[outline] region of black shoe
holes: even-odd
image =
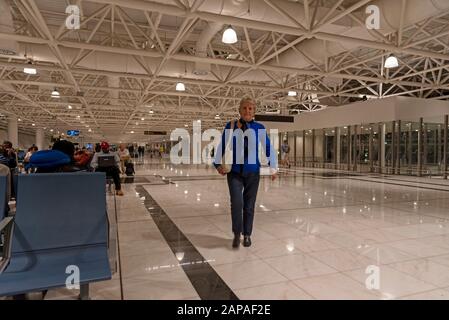
[[[243,243],[244,247],[250,247],[251,245],[251,240],[250,236],[244,236],[244,240]]]
[[[240,234],[235,234],[232,244],[233,249],[234,248],[238,248],[240,245]]]

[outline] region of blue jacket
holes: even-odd
[[[245,174],[251,172],[260,172],[261,163],[259,157],[259,143],[265,150],[265,155],[268,161],[268,164],[271,169],[277,170],[277,154],[270,141],[268,133],[262,124],[254,121],[247,122],[247,129],[244,134],[247,135],[247,130],[252,130],[255,136],[255,145],[251,146],[248,142],[250,138],[246,138],[244,145],[237,142],[236,135],[236,131],[239,130],[242,134],[242,130],[237,127],[237,120],[235,120],[232,144],[233,156],[232,167],[231,171],[237,173]],[[228,122],[226,125],[222,135],[221,141],[217,149],[215,156],[214,167],[219,168],[220,164],[225,162],[225,156],[226,140],[225,132],[231,128],[231,122]],[[259,141],[263,136],[265,130],[265,138],[264,141]],[[239,147],[241,156],[239,157],[237,147]],[[255,160],[255,162],[249,160]]]

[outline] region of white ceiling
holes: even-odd
[[[65,9],[69,1],[47,0],[5,1],[11,8],[13,30],[0,29],[0,43],[12,40],[17,42],[19,56],[0,56],[0,113],[8,115],[15,114],[23,120],[19,124],[30,131],[37,127],[59,130],[81,129],[84,135],[99,139],[142,141],[144,130],[172,130],[201,118],[203,127],[221,127],[226,119],[236,116],[236,106],[244,95],[252,96],[259,101],[258,112],[274,111],[289,115],[296,110],[311,111],[324,106],[333,107],[361,100],[363,96],[374,99],[400,95],[434,99],[449,99],[449,1],[411,0],[350,0],[309,0],[295,1],[273,0],[169,0],[165,1],[121,0],[77,0],[82,12],[81,30],[66,30],[65,25]],[[382,10],[381,30],[367,30],[364,25],[365,9],[369,4],[378,4]],[[221,42],[222,29],[232,23],[240,40],[236,45],[226,45]],[[23,74],[25,52],[33,60],[39,74],[32,76]],[[383,60],[394,52],[400,61],[400,67],[386,71],[383,67]],[[193,72],[199,63],[210,65],[209,75],[197,76]],[[186,86],[186,92],[175,92],[175,84],[181,77]],[[205,38],[203,30],[214,25],[219,31]],[[56,86],[62,95],[58,100],[49,96]],[[204,54],[199,54],[201,39],[206,39]],[[297,97],[286,97],[289,90],[299,91]]]

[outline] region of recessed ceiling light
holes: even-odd
[[[292,97],[296,97],[297,96],[297,92],[295,91],[289,91],[288,94],[288,96]]]
[[[146,119],[142,117],[141,120],[142,121],[144,121]]]
[[[150,110],[149,113],[152,114],[155,112],[152,110]]]
[[[134,131],[130,131],[131,134],[134,134]]]
[[[53,132],[55,130],[51,129],[50,128],[50,132]]]
[[[68,109],[72,109],[72,106],[70,105],[68,105]]]
[[[35,126],[35,123],[32,123],[32,126]]]

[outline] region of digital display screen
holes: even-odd
[[[79,130],[68,130],[67,132],[67,136],[79,136]]]

